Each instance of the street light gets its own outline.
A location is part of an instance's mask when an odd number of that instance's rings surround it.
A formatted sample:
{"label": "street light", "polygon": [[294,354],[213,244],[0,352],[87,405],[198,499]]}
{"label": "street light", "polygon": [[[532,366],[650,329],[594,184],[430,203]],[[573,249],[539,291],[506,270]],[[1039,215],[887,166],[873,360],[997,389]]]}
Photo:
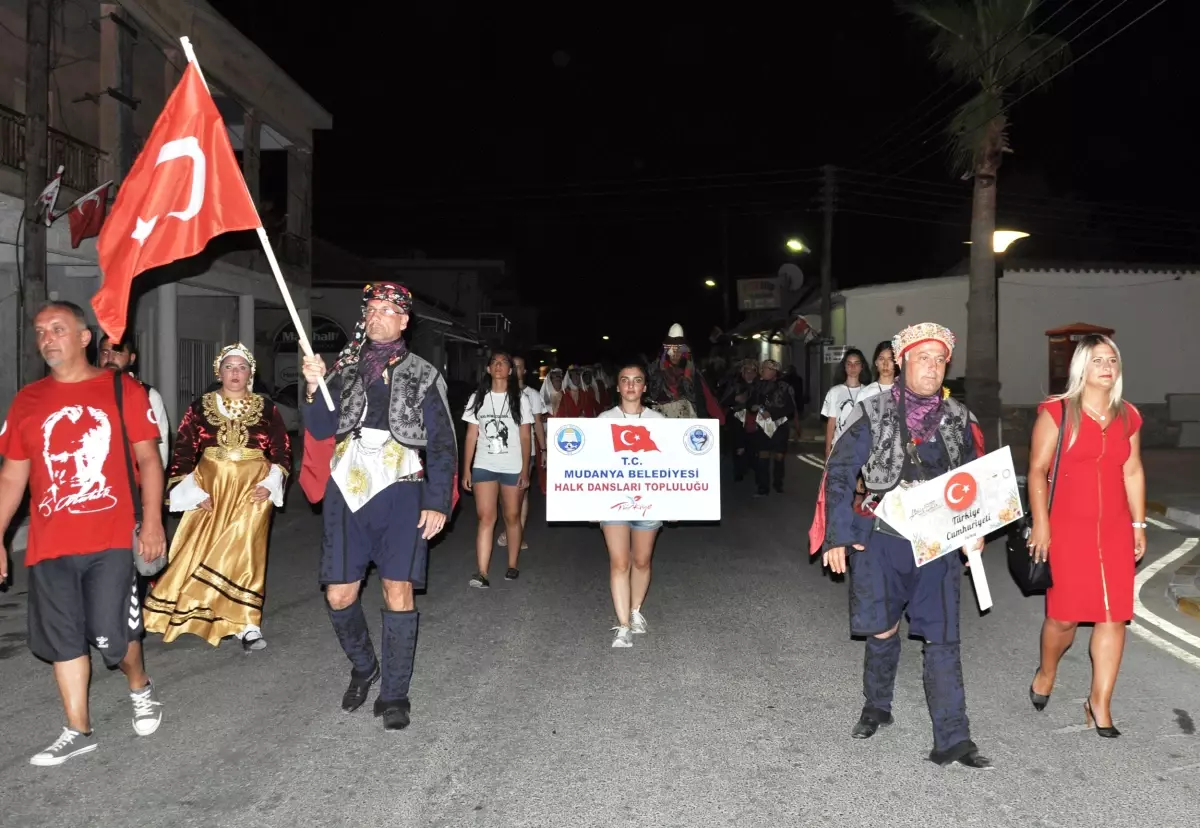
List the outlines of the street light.
{"label": "street light", "polygon": [[607,341],[611,338],[607,335],[603,335],[602,338],[602,340]]}
{"label": "street light", "polygon": [[558,353],[558,348],[551,348],[550,350],[549,348],[549,353],[554,354]]}
{"label": "street light", "polygon": [[717,286],[716,280],[711,279],[707,279],[704,283],[706,287],[713,288]]}
{"label": "street light", "polygon": [[[996,254],[1004,254],[1011,245],[1017,241],[1028,237],[1031,235],[1025,232],[1012,230],[995,230],[993,234],[993,249]],[[970,245],[972,241],[967,241],[963,243]]]}
{"label": "street light", "polygon": [[786,248],[793,253],[799,253],[808,252],[809,248],[799,238],[791,238],[786,241]]}

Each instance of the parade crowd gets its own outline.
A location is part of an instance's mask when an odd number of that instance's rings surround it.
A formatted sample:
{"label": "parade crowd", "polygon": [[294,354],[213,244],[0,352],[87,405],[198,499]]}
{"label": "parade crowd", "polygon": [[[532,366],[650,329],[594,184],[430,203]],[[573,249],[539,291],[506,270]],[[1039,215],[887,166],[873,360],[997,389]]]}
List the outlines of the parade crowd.
{"label": "parade crowd", "polygon": [[[251,347],[230,343],[213,361],[216,386],[184,411],[168,457],[169,423],[158,392],[135,379],[136,356],[129,347],[102,338],[98,366],[85,355],[92,336],[81,308],[55,300],[37,313],[33,331],[50,375],[20,390],[0,431],[0,534],[5,533],[28,492],[30,496],[28,642],[32,655],[52,666],[66,721],[59,736],[29,759],[33,765],[54,766],[98,748],[87,705],[93,651],[128,678],[133,729],[140,737],[154,734],[163,719],[163,701],[145,666],[141,641],[148,632],[171,642],[185,633],[255,652],[268,646],[263,627],[270,519],[293,472],[291,440],[276,405],[254,389],[256,362]],[[518,580],[532,488],[546,486],[547,418],[715,419],[725,427],[735,484],[751,474],[757,497],[783,496],[789,439],[798,429],[804,398],[776,360],[744,361],[714,389],[702,373],[679,325],[671,325],[656,360],[619,365],[612,376],[602,365],[550,369],[539,391],[527,386],[524,360],[495,350],[463,410],[452,410],[442,372],[405,345],[414,300],[401,284],[367,284],[355,333],[331,366],[319,356],[304,357],[304,451],[297,482],[310,501],[322,503],[321,555],[316,580],[351,670],[339,707],[352,714],[374,696],[373,713],[389,731],[411,724],[410,688],[421,622],[413,594],[425,586],[429,543],[444,530],[462,493],[472,494],[478,519],[471,587],[489,589],[493,546],[506,549],[505,580]],[[874,512],[886,493],[938,477],[983,455],[983,438],[969,408],[945,392],[946,371],[956,349],[954,333],[934,322],[907,327],[876,347],[870,363],[857,348],[846,351],[837,383],[824,398],[826,471],[819,491],[787,491],[801,505],[817,504],[806,549],[849,583],[851,635],[864,638],[863,705],[849,736],[865,740],[894,722],[893,693],[901,653],[901,620],[923,644],[923,679],[933,730],[932,762],[984,770],[992,765],[971,739],[963,677],[959,621],[962,557],[955,552],[918,567],[910,541]],[[1110,709],[1133,604],[1133,569],[1145,550],[1145,485],[1140,456],[1140,413],[1123,399],[1120,353],[1111,339],[1090,334],[1077,344],[1067,389],[1040,407],[1030,454],[1028,555],[1034,563],[1052,561],[1053,576],[1028,698],[1037,712],[1049,704],[1059,662],[1081,623],[1090,624],[1093,679],[1084,717],[1101,737],[1117,737]],[[645,609],[659,520],[600,520],[610,564],[614,648],[628,648],[650,628]],[[372,569],[379,579],[384,605],[376,625],[364,613],[360,590]],[[163,510],[183,515],[168,547]],[[465,423],[465,444],[457,445],[455,420]]]}

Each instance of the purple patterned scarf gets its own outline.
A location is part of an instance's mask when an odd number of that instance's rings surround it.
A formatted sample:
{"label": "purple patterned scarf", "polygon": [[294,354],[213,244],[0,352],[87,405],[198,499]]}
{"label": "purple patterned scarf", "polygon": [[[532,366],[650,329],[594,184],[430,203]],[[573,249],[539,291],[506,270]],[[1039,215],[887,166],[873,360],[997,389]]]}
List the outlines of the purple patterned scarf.
{"label": "purple patterned scarf", "polygon": [[[922,442],[928,439],[937,429],[941,422],[942,396],[940,392],[930,396],[919,395],[904,386],[904,405],[906,426],[911,438],[916,442]],[[893,385],[891,391],[895,403],[900,404],[900,394],[904,379],[901,375]]]}
{"label": "purple patterned scarf", "polygon": [[362,348],[359,354],[359,376],[364,377],[364,387],[369,387],[375,379],[380,377],[388,364],[404,355],[406,351],[405,339],[401,338],[393,342],[382,343],[367,341]]}

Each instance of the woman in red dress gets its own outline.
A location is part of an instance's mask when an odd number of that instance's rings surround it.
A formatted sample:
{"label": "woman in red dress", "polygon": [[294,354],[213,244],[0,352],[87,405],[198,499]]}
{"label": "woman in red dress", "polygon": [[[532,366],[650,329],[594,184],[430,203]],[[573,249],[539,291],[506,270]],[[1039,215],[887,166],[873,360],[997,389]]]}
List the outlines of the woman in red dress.
{"label": "woman in red dress", "polygon": [[568,369],[563,393],[556,416],[560,418],[594,418],[599,416],[600,412],[597,401],[590,387],[583,383],[582,372],[578,366],[572,365]]}
{"label": "woman in red dress", "polygon": [[[1110,706],[1125,643],[1125,625],[1133,618],[1134,568],[1145,552],[1145,483],[1140,451],[1141,414],[1122,399],[1122,368],[1119,350],[1107,336],[1087,335],[1078,344],[1071,363],[1068,391],[1043,403],[1034,427],[1029,468],[1030,502],[1034,525],[1028,542],[1032,557],[1050,560],[1053,584],[1047,593],[1046,618],[1041,631],[1041,659],[1030,689],[1031,702],[1039,712],[1048,703],[1061,657],[1073,641],[1078,623],[1094,623],[1090,646],[1093,669],[1091,691],[1084,705],[1086,723],[1107,739],[1121,735],[1113,725]],[[1052,510],[1048,510],[1048,486],[1032,482],[1049,480],[1059,429],[1064,427],[1064,408],[1066,422]]]}

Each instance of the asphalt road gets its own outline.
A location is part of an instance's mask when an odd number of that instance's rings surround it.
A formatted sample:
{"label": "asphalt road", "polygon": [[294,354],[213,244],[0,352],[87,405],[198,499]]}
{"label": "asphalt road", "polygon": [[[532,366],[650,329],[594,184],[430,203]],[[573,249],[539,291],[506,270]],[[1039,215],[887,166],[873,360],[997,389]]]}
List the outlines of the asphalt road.
{"label": "asphalt road", "polygon": [[[50,674],[24,647],[24,598],[18,589],[0,597],[0,822],[5,826],[434,826],[1094,826],[1195,826],[1200,772],[1200,646],[1200,628],[1156,599],[1154,576],[1143,585],[1143,611],[1176,625],[1185,637],[1165,635],[1144,615],[1131,635],[1114,707],[1123,738],[1104,741],[1082,727],[1089,672],[1085,638],[1067,654],[1048,710],[1035,714],[1026,697],[1036,659],[1041,600],[1021,598],[1005,572],[999,545],[987,551],[995,608],[980,617],[968,577],[964,584],[964,665],[974,738],[998,767],[990,773],[938,768],[925,760],[932,739],[920,680],[920,643],[906,640],[895,705],[898,723],[865,743],[848,738],[860,707],[861,644],[848,638],[846,585],[827,578],[803,551],[819,470],[793,461],[787,496],[752,501],[749,486],[727,493],[722,525],[670,527],[660,538],[647,614],[651,631],[628,650],[611,650],[606,555],[597,529],[534,522],[519,581],[505,583],[498,549],[491,591],[470,590],[474,521],[472,500],[433,555],[428,594],[418,599],[422,623],[410,729],[386,734],[366,707],[350,716],[338,710],[349,667],[335,642],[314,580],[319,522],[295,490],[276,524],[271,554],[266,651],[248,656],[229,644],[214,650],[199,641],[148,644],[148,664],[167,709],[164,724],[151,738],[133,735],[123,677],[97,668],[91,696],[100,750],[53,769],[31,767],[27,757],[56,737],[62,717]],[[1178,548],[1189,536],[1155,528],[1145,568]],[[366,603],[377,631],[378,585],[372,582]]]}

